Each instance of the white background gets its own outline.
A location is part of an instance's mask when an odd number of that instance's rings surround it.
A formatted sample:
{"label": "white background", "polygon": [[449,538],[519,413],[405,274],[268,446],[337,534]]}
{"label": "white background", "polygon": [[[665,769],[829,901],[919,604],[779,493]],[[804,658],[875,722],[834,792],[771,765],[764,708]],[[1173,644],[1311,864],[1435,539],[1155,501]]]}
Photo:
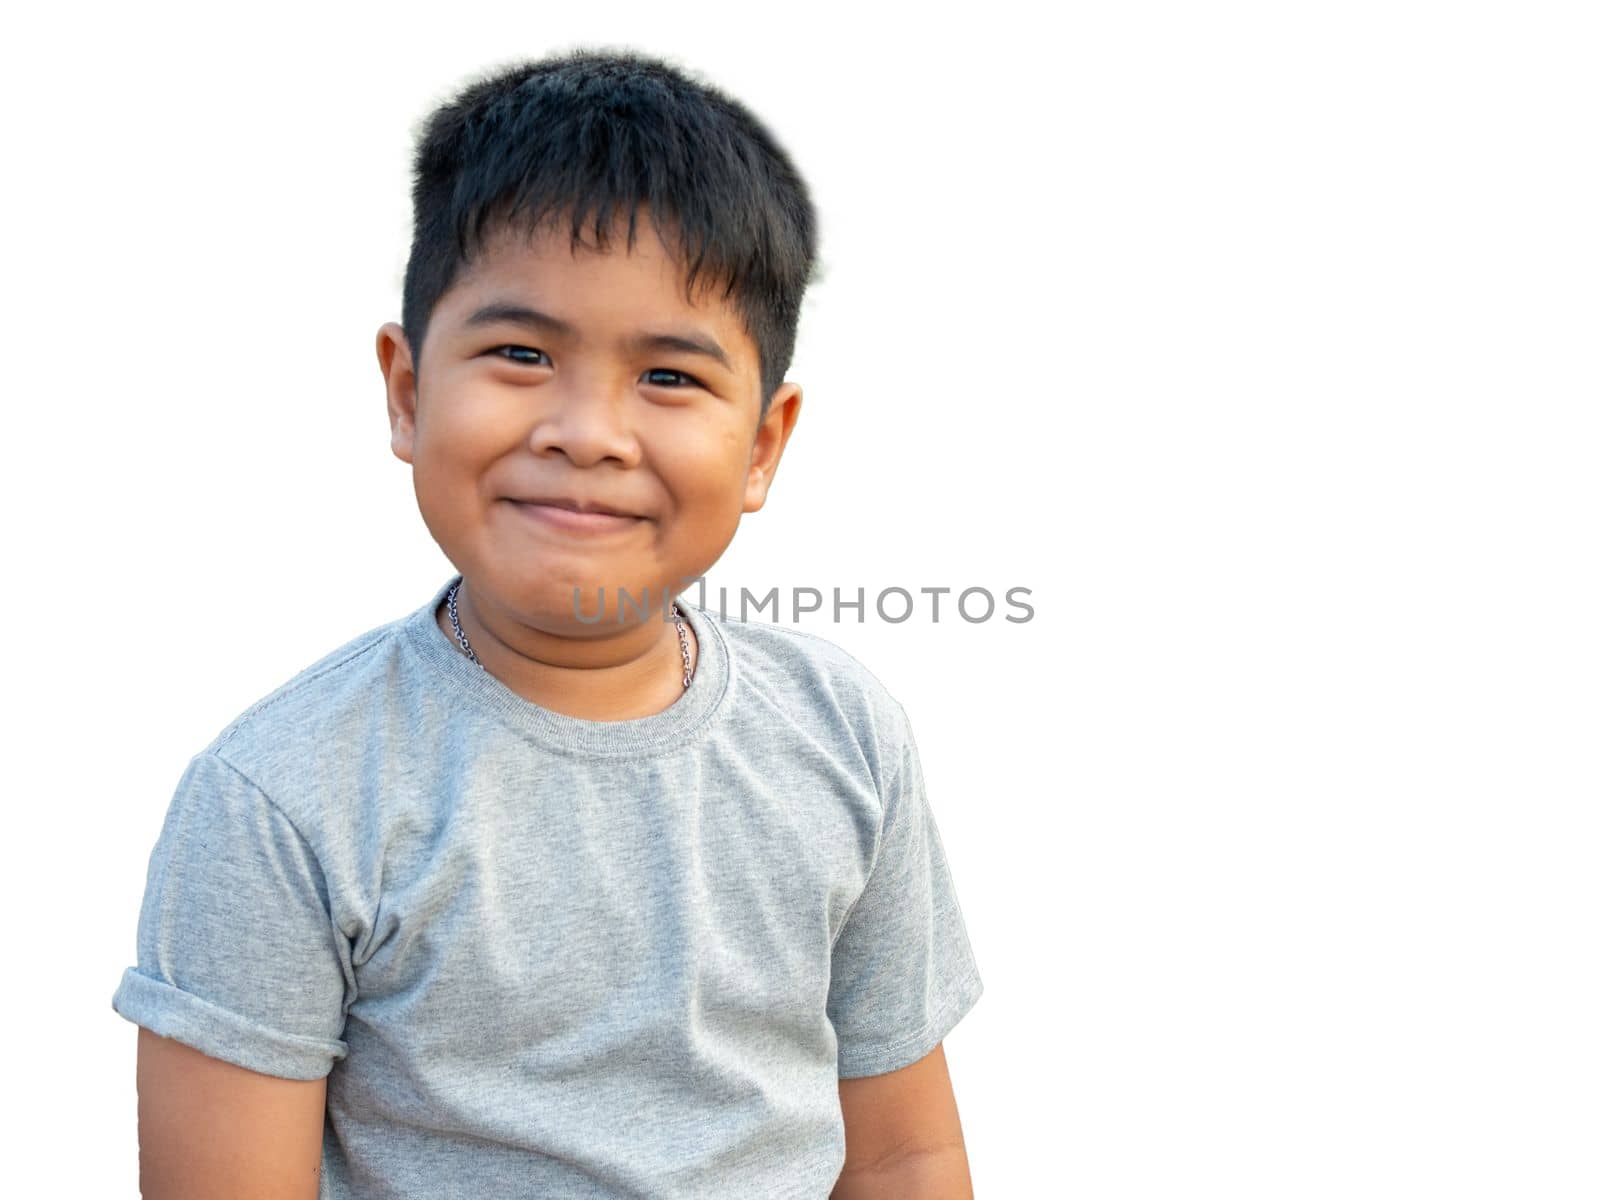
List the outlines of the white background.
{"label": "white background", "polygon": [[744,99],[782,139],[815,190],[826,278],[809,295],[794,369],[807,401],[767,509],[747,519],[713,583],[1032,588],[1032,622],[799,623],[854,650],[908,707],[987,993],[946,1042],[978,1194],[985,1197],[1594,1197],[1600,1189],[1600,960],[1597,956],[1597,319],[1600,302],[1597,40],[1581,5],[1409,3],[907,7],[470,4],[255,8],[79,7],[14,19],[4,45],[6,580],[10,617],[6,1010],[15,1137],[10,1195],[135,1195],[134,1031],[109,1005],[133,944],[148,855],[186,759],[246,705],[334,646],[418,606],[452,570],[421,524],[406,467],[390,455],[374,331],[400,314],[412,126],[474,72],[578,44],[625,45],[671,57]]}

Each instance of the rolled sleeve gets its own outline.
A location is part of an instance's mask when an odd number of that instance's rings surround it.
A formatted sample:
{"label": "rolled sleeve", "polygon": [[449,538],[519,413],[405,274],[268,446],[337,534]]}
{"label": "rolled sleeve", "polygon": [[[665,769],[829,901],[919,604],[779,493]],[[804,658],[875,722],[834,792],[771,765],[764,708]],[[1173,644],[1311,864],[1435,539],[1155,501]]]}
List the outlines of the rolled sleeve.
{"label": "rolled sleeve", "polygon": [[262,1073],[297,1079],[322,1078],[349,1049],[342,1038],[349,986],[349,946],[330,917],[326,882],[310,844],[262,791],[212,750],[191,759],[177,788],[150,859],[137,932],[137,965],[126,969],[111,1005],[124,1018],[211,1056]]}

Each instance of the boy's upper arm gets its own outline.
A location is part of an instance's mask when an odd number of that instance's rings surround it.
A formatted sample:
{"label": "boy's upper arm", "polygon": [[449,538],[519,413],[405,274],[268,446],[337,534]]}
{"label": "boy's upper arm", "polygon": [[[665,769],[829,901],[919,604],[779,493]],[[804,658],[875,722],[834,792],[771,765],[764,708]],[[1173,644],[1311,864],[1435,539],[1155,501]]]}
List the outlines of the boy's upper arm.
{"label": "boy's upper arm", "polygon": [[141,1194],[147,1200],[317,1200],[326,1098],[326,1077],[310,1080],[289,1079],[262,1074],[210,1057],[182,1043],[139,1028],[137,1070]]}
{"label": "boy's upper arm", "polygon": [[[963,1134],[942,1043],[917,1062],[881,1075],[839,1079],[839,1094],[845,1129],[846,1157],[841,1178],[846,1184],[849,1177],[881,1174],[918,1155],[944,1154],[947,1163],[942,1169],[946,1182],[969,1184]],[[836,1189],[836,1197],[849,1193]]]}

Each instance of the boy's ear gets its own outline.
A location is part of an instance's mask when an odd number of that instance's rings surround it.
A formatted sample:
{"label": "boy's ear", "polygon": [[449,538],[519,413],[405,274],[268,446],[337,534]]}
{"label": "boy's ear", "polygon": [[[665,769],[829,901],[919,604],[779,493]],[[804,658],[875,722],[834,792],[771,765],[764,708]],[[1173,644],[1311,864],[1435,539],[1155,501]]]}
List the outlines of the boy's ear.
{"label": "boy's ear", "polygon": [[757,428],[747,477],[742,512],[749,513],[757,511],[763,506],[781,456],[798,417],[802,401],[801,385],[786,381],[774,393],[767,411]]}
{"label": "boy's ear", "polygon": [[396,457],[409,464],[413,462],[416,415],[416,380],[413,357],[402,326],[395,322],[387,322],[377,333],[376,349],[380,367],[385,379],[387,407],[391,429],[391,448]]}

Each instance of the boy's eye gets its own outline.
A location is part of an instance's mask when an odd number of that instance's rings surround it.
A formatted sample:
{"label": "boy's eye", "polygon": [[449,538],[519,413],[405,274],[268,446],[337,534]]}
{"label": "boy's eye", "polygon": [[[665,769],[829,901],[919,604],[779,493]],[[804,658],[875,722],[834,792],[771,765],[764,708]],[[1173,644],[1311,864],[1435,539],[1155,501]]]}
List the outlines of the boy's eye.
{"label": "boy's eye", "polygon": [[[664,368],[655,368],[646,372],[646,382],[654,383],[671,388],[685,385],[690,386],[704,386],[696,378],[683,372]],[[663,384],[661,381],[651,377],[662,375],[674,377],[678,380],[684,381],[683,385],[668,381]]]}
{"label": "boy's eye", "polygon": [[544,356],[544,352],[538,349],[517,345],[502,345],[494,348],[493,353],[506,357],[511,361],[521,364],[530,365],[541,365],[536,361],[521,357],[511,357],[502,352],[520,352],[526,354]]}

